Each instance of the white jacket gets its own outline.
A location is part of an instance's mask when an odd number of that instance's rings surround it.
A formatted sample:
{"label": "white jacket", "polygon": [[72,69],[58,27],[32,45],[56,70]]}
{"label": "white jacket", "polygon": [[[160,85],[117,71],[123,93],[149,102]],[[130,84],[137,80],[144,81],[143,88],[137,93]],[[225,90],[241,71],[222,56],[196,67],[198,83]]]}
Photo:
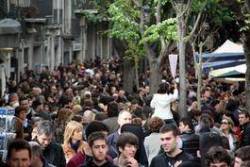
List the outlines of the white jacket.
{"label": "white jacket", "polygon": [[173,115],[171,111],[170,106],[171,102],[175,101],[178,97],[178,91],[179,90],[175,89],[173,94],[158,94],[154,94],[150,104],[151,107],[154,108],[154,115],[153,113],[152,117],[156,116],[164,120],[169,119],[173,119]]}

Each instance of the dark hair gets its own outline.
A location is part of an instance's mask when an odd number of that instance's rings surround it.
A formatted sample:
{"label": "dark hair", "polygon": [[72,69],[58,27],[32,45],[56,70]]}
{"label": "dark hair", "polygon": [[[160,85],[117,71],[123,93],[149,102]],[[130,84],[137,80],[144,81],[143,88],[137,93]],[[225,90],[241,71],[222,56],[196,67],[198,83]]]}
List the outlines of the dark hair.
{"label": "dark hair", "polygon": [[182,122],[185,126],[188,125],[188,127],[192,130],[194,130],[194,127],[192,121],[189,117],[185,117],[181,118],[179,122]]}
{"label": "dark hair", "polygon": [[117,103],[115,102],[112,102],[108,103],[107,107],[107,111],[108,117],[117,117],[119,113],[119,107]]}
{"label": "dark hair", "polygon": [[235,157],[237,157],[241,159],[243,161],[250,160],[250,146],[249,145],[247,146],[242,147],[238,149],[237,149],[235,153]]}
{"label": "dark hair", "polygon": [[29,153],[29,158],[31,158],[31,148],[29,144],[26,140],[20,139],[15,139],[17,140],[13,140],[11,143],[10,142],[8,146],[7,159],[8,161],[11,158],[12,154],[12,150],[18,151],[23,150],[27,150]]}
{"label": "dark hair", "polygon": [[215,147],[211,147],[205,156],[205,162],[206,166],[210,166],[211,163],[224,162],[228,164],[226,165],[230,165],[231,163],[231,158],[229,154],[223,147],[219,146],[213,146]]}
{"label": "dark hair", "polygon": [[157,117],[153,117],[149,119],[148,124],[148,125],[150,132],[155,132],[159,133],[160,129],[164,124],[164,122],[161,118]]}
{"label": "dark hair", "polygon": [[244,117],[250,118],[250,115],[248,111],[244,109],[243,108],[239,114],[240,115],[244,114],[246,116]]}
{"label": "dark hair", "polygon": [[162,128],[161,126],[160,133],[164,133],[171,132],[172,131],[174,136],[178,136],[180,133],[179,134],[179,129],[177,128],[178,127],[172,124],[165,124]]}
{"label": "dark hair", "polygon": [[18,107],[15,108],[15,112],[14,116],[19,117],[19,114],[22,112],[20,111],[25,111],[26,113],[26,109],[23,107],[18,106]]}
{"label": "dark hair", "polygon": [[92,147],[95,141],[98,140],[105,140],[105,141],[107,145],[107,142],[106,135],[99,131],[98,132],[94,132],[89,135],[88,140],[87,140],[90,147]]}
{"label": "dark hair", "polygon": [[88,124],[85,130],[85,133],[87,140],[88,138],[92,133],[100,131],[104,131],[109,132],[109,128],[103,123],[99,121],[92,121],[92,122]]}
{"label": "dark hair", "polygon": [[51,122],[46,120],[47,121],[43,120],[41,122],[40,120],[37,124],[37,134],[39,135],[41,135],[46,134],[44,135],[49,136],[53,134],[53,131]]}
{"label": "dark hair", "polygon": [[169,88],[170,90],[169,86],[170,87],[168,83],[164,82],[165,83],[161,83],[159,86],[159,88],[157,92],[158,93],[162,93],[160,94],[168,93],[168,95],[170,91]]}
{"label": "dark hair", "polygon": [[122,149],[124,148],[126,144],[130,144],[136,146],[138,149],[139,144],[139,140],[138,140],[137,136],[130,132],[125,132],[121,134],[118,139],[117,142],[116,147],[117,145],[117,149],[118,151],[120,146]]}
{"label": "dark hair", "polygon": [[83,115],[80,115],[76,114],[78,115],[72,115],[74,116],[70,119],[73,121],[80,122],[82,122],[83,117],[81,116]]}

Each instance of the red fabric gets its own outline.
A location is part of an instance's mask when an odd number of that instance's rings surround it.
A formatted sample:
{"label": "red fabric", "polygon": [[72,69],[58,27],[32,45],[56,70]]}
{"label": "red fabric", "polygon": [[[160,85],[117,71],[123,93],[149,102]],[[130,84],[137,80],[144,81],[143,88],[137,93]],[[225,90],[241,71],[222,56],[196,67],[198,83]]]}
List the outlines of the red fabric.
{"label": "red fabric", "polygon": [[77,167],[83,164],[85,160],[85,154],[79,151],[79,152],[74,155],[69,161],[67,164],[67,167]]}

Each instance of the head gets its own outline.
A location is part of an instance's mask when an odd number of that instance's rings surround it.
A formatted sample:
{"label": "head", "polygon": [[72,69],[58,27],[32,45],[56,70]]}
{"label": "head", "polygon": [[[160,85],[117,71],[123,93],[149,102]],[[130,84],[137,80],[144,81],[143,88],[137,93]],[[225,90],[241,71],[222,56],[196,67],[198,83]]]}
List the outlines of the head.
{"label": "head", "polygon": [[179,129],[181,133],[192,131],[194,130],[193,123],[192,125],[192,120],[190,118],[186,117],[184,118],[182,118],[179,122]]}
{"label": "head", "polygon": [[211,147],[205,156],[205,162],[207,167],[229,167],[231,163],[231,158],[229,154],[223,147],[219,146],[220,147],[216,146],[218,147]]}
{"label": "head", "polygon": [[174,153],[178,148],[177,145],[177,141],[179,137],[179,132],[178,128],[174,125],[170,124],[167,124],[165,125],[160,129],[161,137],[160,136],[161,142],[162,148],[163,148],[165,153],[170,154]]}
{"label": "head", "polygon": [[149,119],[148,124],[149,130],[152,132],[159,133],[160,129],[164,124],[164,121],[158,117],[153,117]]}
{"label": "head", "polygon": [[125,158],[135,157],[135,155],[139,145],[139,142],[137,136],[136,137],[133,133],[127,132],[125,132],[121,134],[118,139],[117,144],[117,148],[120,154],[120,156],[123,156]]}
{"label": "head", "polygon": [[101,132],[94,132],[93,134],[92,132],[88,138],[88,143],[92,152],[94,161],[101,163],[105,161],[106,159],[107,154],[108,150],[108,145],[106,137],[106,135]]}
{"label": "head", "polygon": [[31,163],[31,148],[27,141],[23,140],[15,140],[11,142],[8,147],[7,159],[7,163],[9,167],[29,167]]}
{"label": "head", "polygon": [[227,131],[232,132],[232,130],[234,126],[233,120],[231,118],[225,117],[224,117],[221,122],[220,130],[221,129],[223,131]]}
{"label": "head", "polygon": [[80,141],[84,138],[82,138],[83,127],[81,123],[75,121],[72,121],[68,122],[65,128],[64,135],[64,144],[67,145],[71,142],[69,141]]}
{"label": "head", "polygon": [[243,112],[239,113],[239,121],[240,125],[243,125],[249,122],[250,122],[250,114],[246,111],[241,111]]}
{"label": "head", "polygon": [[99,121],[94,121],[90,123],[89,123],[86,128],[85,131],[86,139],[87,137],[87,140],[90,135],[91,134],[95,132],[101,132],[106,135],[108,135],[109,131],[108,127],[103,123]]}
{"label": "head", "polygon": [[241,167],[242,163],[246,161],[249,161],[250,159],[250,146],[245,146],[240,148],[235,152],[234,167]]}
{"label": "head", "polygon": [[119,108],[118,103],[114,102],[110,102],[109,104],[108,102],[107,111],[108,117],[117,117],[119,113]]}
{"label": "head", "polygon": [[159,85],[159,89],[158,89],[157,93],[164,94],[165,93],[169,93],[170,89],[169,91],[170,87],[169,84],[165,82],[164,82]]}
{"label": "head", "polygon": [[118,123],[121,128],[124,124],[128,124],[132,122],[132,116],[130,112],[124,110],[120,112],[118,116]]}
{"label": "head", "polygon": [[26,112],[30,106],[29,107],[29,102],[28,98],[24,97],[21,97],[19,101],[20,105],[20,107],[22,107],[26,109]]}
{"label": "head", "polygon": [[31,167],[36,167],[40,165],[41,164],[43,164],[41,156],[42,158],[43,154],[43,153],[41,148],[38,143],[34,142],[30,142],[29,144],[31,145],[32,154]]}
{"label": "head", "polygon": [[43,149],[45,148],[51,143],[53,135],[53,131],[51,123],[48,121],[41,121],[37,123],[36,130],[36,134],[37,132],[36,137],[37,141],[40,145],[42,148]]}
{"label": "head", "polygon": [[26,114],[27,110],[23,107],[18,106],[18,107],[15,108],[15,114],[14,115],[22,120],[25,120],[26,118]]}

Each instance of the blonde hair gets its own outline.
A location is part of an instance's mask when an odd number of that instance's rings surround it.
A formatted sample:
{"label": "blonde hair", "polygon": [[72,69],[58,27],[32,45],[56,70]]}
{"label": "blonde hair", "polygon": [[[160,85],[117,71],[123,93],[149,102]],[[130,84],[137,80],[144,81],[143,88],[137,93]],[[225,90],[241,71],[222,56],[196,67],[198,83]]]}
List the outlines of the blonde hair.
{"label": "blonde hair", "polygon": [[71,137],[73,136],[74,132],[78,130],[79,131],[83,131],[83,127],[81,123],[75,121],[72,121],[68,122],[65,128],[64,135],[64,140],[63,144],[66,145],[68,145],[70,142]]}

